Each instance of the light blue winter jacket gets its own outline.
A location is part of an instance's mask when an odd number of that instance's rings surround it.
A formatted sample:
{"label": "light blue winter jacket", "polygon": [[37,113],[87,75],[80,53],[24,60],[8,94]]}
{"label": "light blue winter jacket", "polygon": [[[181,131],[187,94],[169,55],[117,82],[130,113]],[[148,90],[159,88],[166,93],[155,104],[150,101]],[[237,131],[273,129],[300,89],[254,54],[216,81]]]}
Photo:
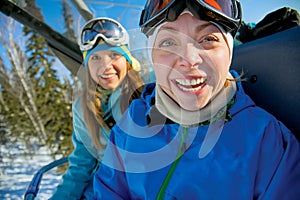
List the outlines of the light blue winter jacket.
{"label": "light blue winter jacket", "polygon": [[[81,98],[79,98],[74,101],[72,109],[73,113],[73,125],[74,131],[72,135],[72,139],[74,147],[73,151],[68,157],[69,162],[69,166],[56,190],[56,191],[50,199],[53,200],[63,200],[68,199],[72,200],[79,199],[91,199],[93,192],[93,177],[98,165],[102,158],[104,152],[96,149],[92,144],[91,138],[85,125],[83,113],[81,105]],[[121,117],[122,114],[120,104],[121,89],[120,87],[111,94],[109,101],[107,105],[102,104],[106,118],[113,117],[115,121],[118,121]],[[141,74],[145,83],[154,82],[155,78],[154,71],[150,68],[149,72]],[[105,140],[107,141],[110,133],[110,131],[107,132],[104,128],[100,128],[99,133],[102,132],[106,136]]]}
{"label": "light blue winter jacket", "polygon": [[[102,161],[95,175],[94,182],[95,199],[113,200],[136,199],[151,200],[156,199],[160,190],[165,192],[157,199],[229,200],[298,200],[300,196],[300,149],[299,142],[291,132],[279,121],[264,110],[256,106],[252,100],[243,91],[241,83],[238,84],[233,106],[228,111],[232,116],[231,121],[225,122],[224,126],[217,124],[191,127],[183,127],[167,119],[157,111],[154,104],[155,84],[150,84],[145,88],[141,98],[133,101],[128,110],[112,130],[110,139],[112,143],[108,144]],[[222,131],[215,145],[214,141],[216,130],[207,134],[209,128]],[[204,144],[213,144],[213,149],[203,149]]]}
{"label": "light blue winter jacket", "polygon": [[[50,199],[53,200],[64,200],[68,199],[73,200],[84,198],[91,199],[91,195],[93,194],[93,187],[92,183],[94,174],[99,162],[102,158],[104,152],[98,150],[93,146],[91,138],[85,125],[81,102],[81,98],[79,98],[74,101],[72,110],[73,112],[73,125],[74,131],[72,137],[74,148],[73,152],[68,157],[69,162],[69,166],[67,170],[63,176],[61,182],[58,186],[55,193]],[[109,113],[111,114],[105,115],[108,117],[112,114],[115,120],[117,120],[121,117],[120,100],[120,88],[116,89],[110,97],[108,104],[110,106],[103,106],[105,114]],[[106,135],[106,141],[109,136],[109,132],[102,128],[100,128],[99,133],[101,132]]]}

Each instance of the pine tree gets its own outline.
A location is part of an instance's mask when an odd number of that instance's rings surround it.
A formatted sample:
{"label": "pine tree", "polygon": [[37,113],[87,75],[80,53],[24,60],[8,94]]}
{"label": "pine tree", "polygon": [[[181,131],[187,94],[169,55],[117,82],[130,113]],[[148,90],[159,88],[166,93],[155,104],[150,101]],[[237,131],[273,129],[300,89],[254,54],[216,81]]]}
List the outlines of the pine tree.
{"label": "pine tree", "polygon": [[[5,135],[5,139],[9,138],[10,142],[23,141],[29,146],[37,142],[42,145],[47,145],[52,151],[54,156],[58,154],[68,155],[73,147],[71,143],[72,125],[72,100],[73,84],[76,80],[65,79],[64,82],[60,81],[54,66],[58,62],[55,62],[55,57],[44,38],[34,31],[24,25],[23,32],[26,39],[25,47],[19,45],[20,41],[17,43],[12,30],[7,32],[8,36],[0,37],[9,39],[0,41],[6,49],[11,66],[5,67],[2,61],[0,64],[0,118],[4,120],[0,125],[0,135]],[[31,12],[35,14],[39,19],[43,18],[40,12],[40,9],[36,7],[35,1],[29,1]],[[3,142],[7,141],[3,139]]]}
{"label": "pine tree", "polygon": [[[41,122],[37,120],[36,116],[38,115],[34,100],[34,91],[30,82],[30,78],[26,72],[27,65],[26,60],[26,56],[14,39],[13,32],[13,24],[10,20],[7,25],[7,32],[1,32],[1,36],[4,33],[9,34],[5,37],[1,37],[3,45],[6,48],[8,57],[11,64],[11,67],[5,67],[3,63],[0,67],[1,85],[1,113],[5,120],[5,124],[8,130],[9,129],[7,137],[11,142],[22,141],[29,145],[33,138],[39,139],[40,143],[45,144],[46,139],[46,135],[43,129]],[[32,135],[35,133],[39,133],[40,134]]]}
{"label": "pine tree", "polygon": [[[56,153],[65,155],[69,154],[72,148],[71,140],[72,128],[72,115],[71,108],[72,100],[65,101],[66,99],[64,95],[66,87],[60,82],[56,71],[53,67],[54,59],[54,55],[44,39],[35,32],[25,26],[23,29],[24,35],[28,38],[26,47],[26,51],[30,56],[29,62],[32,63],[28,71],[31,75],[35,77],[34,82],[36,96],[35,100],[47,134],[46,141],[48,146]],[[36,6],[31,5],[31,10]],[[37,9],[35,13],[40,10]]]}

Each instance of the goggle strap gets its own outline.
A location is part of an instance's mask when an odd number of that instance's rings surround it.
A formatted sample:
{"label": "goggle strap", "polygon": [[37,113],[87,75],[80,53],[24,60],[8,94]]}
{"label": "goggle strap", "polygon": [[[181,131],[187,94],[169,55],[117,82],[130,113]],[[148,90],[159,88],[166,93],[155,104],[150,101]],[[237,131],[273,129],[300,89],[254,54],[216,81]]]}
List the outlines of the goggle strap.
{"label": "goggle strap", "polygon": [[87,55],[87,51],[83,51],[83,61],[85,59]]}

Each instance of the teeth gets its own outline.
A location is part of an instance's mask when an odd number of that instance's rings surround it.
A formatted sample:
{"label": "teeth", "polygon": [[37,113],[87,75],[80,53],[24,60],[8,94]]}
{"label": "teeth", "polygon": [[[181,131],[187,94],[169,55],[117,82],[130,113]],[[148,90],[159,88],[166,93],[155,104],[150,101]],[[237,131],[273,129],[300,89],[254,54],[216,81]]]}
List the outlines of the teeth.
{"label": "teeth", "polygon": [[111,78],[116,74],[111,74],[107,75],[104,74],[100,76],[103,78]]}
{"label": "teeth", "polygon": [[197,84],[197,80],[193,79],[190,81],[191,85],[196,85]]}
{"label": "teeth", "polygon": [[202,77],[201,78],[189,79],[177,79],[176,82],[179,87],[180,88],[184,91],[191,92],[197,91],[197,90],[201,89],[204,84],[206,81],[206,79]]}
{"label": "teeth", "polygon": [[181,85],[178,85],[180,89],[181,88],[183,91],[192,92],[193,92],[201,89],[202,87],[202,85],[199,86],[195,88],[187,88]]}
{"label": "teeth", "polygon": [[202,84],[206,81],[205,80],[202,76],[202,78],[190,79],[177,79],[176,82],[181,85],[184,86],[194,86],[198,84]]}

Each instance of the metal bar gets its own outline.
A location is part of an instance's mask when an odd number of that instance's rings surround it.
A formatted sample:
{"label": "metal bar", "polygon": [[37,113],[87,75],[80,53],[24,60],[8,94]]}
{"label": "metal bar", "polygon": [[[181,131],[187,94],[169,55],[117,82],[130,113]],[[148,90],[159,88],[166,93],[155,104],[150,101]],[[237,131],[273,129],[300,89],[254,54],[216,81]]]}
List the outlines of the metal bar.
{"label": "metal bar", "polygon": [[[54,30],[49,26],[40,20],[31,15],[23,9],[19,7],[10,1],[8,0],[1,0],[0,11],[6,15],[11,17],[17,21],[29,27],[34,30],[39,34],[46,40],[50,47],[54,49],[57,56],[66,66],[73,74],[76,74],[79,68],[82,63],[82,55],[80,50],[78,44],[70,40]],[[71,65],[67,63],[73,63]],[[76,63],[74,66],[74,62]]]}
{"label": "metal bar", "polygon": [[68,157],[63,157],[62,159],[56,160],[45,166],[44,166],[36,173],[28,186],[24,196],[24,200],[33,200],[37,196],[39,189],[40,184],[42,179],[43,174],[52,169],[55,167],[65,164],[68,162]]}

